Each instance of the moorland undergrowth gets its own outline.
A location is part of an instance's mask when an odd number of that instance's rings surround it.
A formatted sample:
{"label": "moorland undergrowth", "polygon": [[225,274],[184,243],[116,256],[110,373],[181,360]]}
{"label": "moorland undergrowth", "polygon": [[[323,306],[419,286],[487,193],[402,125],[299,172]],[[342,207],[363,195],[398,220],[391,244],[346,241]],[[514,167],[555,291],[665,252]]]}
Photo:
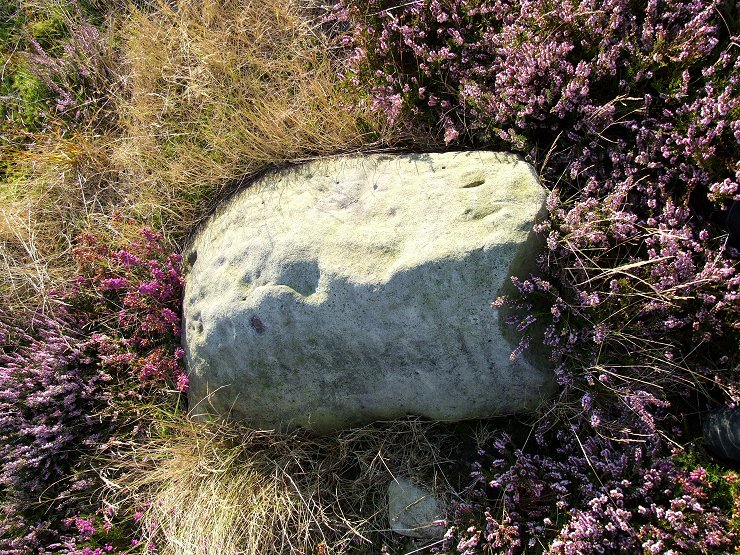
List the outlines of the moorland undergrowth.
{"label": "moorland undergrowth", "polygon": [[[740,481],[735,470],[703,449],[699,431],[705,411],[739,403],[740,310],[739,237],[729,233],[740,197],[740,5],[730,0],[571,1],[421,0],[402,3],[346,0],[325,6],[243,0],[121,3],[114,0],[39,0],[0,5],[0,156],[0,439],[0,554],[207,553],[731,553],[740,549]],[[255,430],[229,423],[189,421],[180,340],[181,249],[187,234],[218,202],[264,169],[322,156],[380,149],[502,149],[516,151],[533,164],[549,194],[547,219],[537,228],[545,243],[538,274],[513,280],[514,293],[491,302],[507,308],[522,340],[511,356],[525,356],[529,341],[542,341],[552,350],[560,392],[534,416],[492,421],[473,438],[440,423],[385,422],[325,438]],[[445,540],[419,544],[386,533],[383,488],[399,473],[432,483],[441,497],[450,496]]]}

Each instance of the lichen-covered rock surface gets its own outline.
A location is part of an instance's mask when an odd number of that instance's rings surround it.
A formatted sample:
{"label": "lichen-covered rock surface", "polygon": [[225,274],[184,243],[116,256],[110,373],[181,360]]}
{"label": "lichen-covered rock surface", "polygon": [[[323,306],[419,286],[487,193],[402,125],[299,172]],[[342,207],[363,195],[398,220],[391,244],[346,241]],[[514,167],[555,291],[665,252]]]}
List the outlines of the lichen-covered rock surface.
{"label": "lichen-covered rock surface", "polygon": [[525,275],[533,265],[537,242],[530,230],[543,209],[545,195],[532,168],[513,155],[488,151],[438,154],[379,155],[321,160],[267,175],[223,205],[202,228],[186,250],[187,276],[184,303],[186,361],[190,379],[190,403],[194,413],[245,420],[260,427],[302,426],[321,433],[412,414],[440,420],[464,420],[534,409],[555,388],[553,372],[522,357],[512,362],[513,338],[491,303],[514,275]]}

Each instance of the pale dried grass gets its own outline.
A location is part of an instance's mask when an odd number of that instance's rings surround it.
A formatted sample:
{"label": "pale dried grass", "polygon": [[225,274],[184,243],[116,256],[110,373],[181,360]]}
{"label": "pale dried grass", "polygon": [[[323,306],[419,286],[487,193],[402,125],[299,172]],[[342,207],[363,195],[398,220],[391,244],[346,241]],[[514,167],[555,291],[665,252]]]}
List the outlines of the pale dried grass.
{"label": "pale dried grass", "polygon": [[[311,437],[301,433],[283,434],[271,431],[258,431],[233,423],[200,423],[180,417],[164,423],[160,416],[148,441],[133,441],[105,471],[119,478],[109,481],[115,507],[148,506],[141,527],[147,541],[153,541],[162,555],[251,554],[291,554],[365,552],[379,553],[382,545],[411,545],[410,540],[389,533],[386,508],[387,485],[397,476],[403,475],[431,488],[445,506],[463,486],[449,483],[451,454],[457,449],[459,440],[445,425],[417,420],[380,423],[331,436]],[[428,541],[412,544],[425,553],[436,542]]]}
{"label": "pale dried grass", "polygon": [[305,11],[295,1],[231,0],[223,2],[182,0],[172,5],[161,2],[155,12],[134,9],[126,32],[125,60],[129,79],[128,93],[119,110],[125,138],[117,152],[117,161],[137,175],[142,204],[159,207],[162,218],[179,230],[189,229],[224,190],[263,169],[317,156],[336,154],[380,144],[388,137],[378,117],[349,108],[357,103],[344,95],[331,62],[327,39],[316,31]]}
{"label": "pale dried grass", "polygon": [[0,288],[4,291],[3,306],[7,312],[36,311],[48,305],[49,290],[65,288],[75,276],[75,265],[71,252],[75,235],[84,229],[95,228],[104,234],[111,229],[111,215],[125,206],[125,192],[116,187],[110,161],[110,146],[105,137],[84,133],[78,133],[67,138],[60,136],[40,136],[36,143],[13,152],[13,161],[22,176],[0,183],[0,261],[5,271],[0,274]]}

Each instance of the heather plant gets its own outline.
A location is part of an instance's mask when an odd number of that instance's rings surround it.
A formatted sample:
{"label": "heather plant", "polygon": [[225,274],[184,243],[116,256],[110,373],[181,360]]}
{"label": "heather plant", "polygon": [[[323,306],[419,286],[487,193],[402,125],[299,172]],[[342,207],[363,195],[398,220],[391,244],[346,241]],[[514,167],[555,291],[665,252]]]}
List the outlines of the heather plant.
{"label": "heather plant", "polygon": [[109,505],[90,515],[78,515],[65,519],[64,523],[70,531],[55,547],[66,555],[121,555],[125,553],[153,552],[150,546],[138,539],[136,532],[141,513],[137,511],[123,519],[115,507]]}
{"label": "heather plant", "polygon": [[121,374],[122,379],[137,384],[175,387],[180,392],[187,392],[188,382],[182,363],[183,351],[180,346],[181,324],[181,299],[184,282],[181,271],[182,256],[165,251],[163,236],[148,228],[142,228],[140,239],[126,243],[124,248],[115,248],[90,233],[83,233],[75,250],[82,274],[77,281],[74,292],[81,307],[97,316],[98,330],[91,338],[99,350],[100,359],[104,366]]}
{"label": "heather plant", "polygon": [[679,468],[700,477],[702,481],[706,486],[705,490],[711,492],[711,499],[728,517],[730,528],[734,531],[736,540],[740,529],[740,476],[737,469],[732,470],[727,468],[725,464],[707,460],[697,449],[688,449],[674,456],[675,465]]}
{"label": "heather plant", "polygon": [[[8,554],[38,548],[63,547],[71,553],[95,553],[121,541],[105,537],[111,527],[107,514],[97,518],[98,525],[74,532],[82,522],[93,522],[88,518],[75,516],[75,511],[96,509],[89,496],[99,482],[95,474],[78,471],[82,461],[90,461],[110,449],[111,435],[132,434],[133,421],[141,418],[141,407],[136,411],[126,402],[133,394],[141,403],[154,392],[160,404],[163,396],[155,390],[173,388],[175,392],[187,390],[187,378],[181,365],[182,351],[179,347],[181,279],[179,255],[166,254],[161,235],[145,227],[140,240],[119,244],[117,249],[89,233],[83,234],[75,253],[81,274],[70,291],[53,293],[59,305],[52,314],[32,318],[25,328],[14,325],[4,313],[0,313],[0,343],[3,348],[0,358],[0,436],[4,441],[0,453],[0,497],[3,514],[7,521],[0,533]],[[107,543],[92,536],[95,528]]]}
{"label": "heather plant", "polygon": [[616,441],[589,432],[589,428],[563,427],[549,431],[543,423],[536,434],[536,445],[526,451],[517,447],[505,432],[493,445],[489,464],[477,463],[472,498],[456,504],[452,525],[447,534],[445,553],[509,553],[532,552],[554,554],[625,553],[728,553],[738,539],[730,529],[727,506],[715,507],[709,496],[718,481],[710,482],[704,468],[693,466],[690,471],[679,467],[661,439],[644,429],[646,441]]}
{"label": "heather plant", "polygon": [[62,52],[58,55],[52,55],[33,37],[28,38],[33,51],[26,54],[26,67],[50,93],[48,98],[53,100],[54,115],[73,122],[94,125],[101,129],[112,124],[115,119],[112,100],[116,92],[109,87],[119,81],[114,74],[115,64],[111,58],[111,53],[98,27],[79,17],[67,22],[69,38],[62,42]]}
{"label": "heather plant", "polygon": [[115,508],[108,507],[87,516],[78,514],[72,517],[66,518],[50,527],[50,522],[30,522],[16,514],[6,518],[3,533],[15,533],[15,539],[0,539],[0,552],[4,555],[24,555],[31,552],[46,553],[61,553],[65,555],[117,555],[139,553],[150,553],[154,551],[153,545],[142,542],[137,536],[137,511],[124,519],[117,516]]}
{"label": "heather plant", "polygon": [[[25,37],[29,36],[48,44],[50,36],[58,26],[59,19],[38,14],[38,18],[29,18],[20,6],[5,2],[0,8],[0,53],[4,67],[0,80],[0,91],[4,99],[0,106],[0,127],[5,135],[15,135],[19,132],[32,132],[38,130],[43,119],[46,91],[41,83],[29,73],[19,53],[20,45],[25,43]],[[3,142],[9,141],[10,137],[3,137]],[[29,25],[29,19],[33,19],[34,25]],[[30,27],[25,34],[26,26]]]}
{"label": "heather plant", "polygon": [[0,47],[4,68],[0,82],[4,102],[0,110],[3,117],[0,127],[8,140],[23,145],[30,134],[44,131],[61,124],[98,124],[111,116],[109,99],[113,92],[109,85],[116,81],[111,73],[115,65],[99,29],[100,13],[89,5],[75,1],[65,2],[42,2],[27,6],[11,3],[4,4],[0,16],[3,21],[0,31]]}
{"label": "heather plant", "polygon": [[105,434],[107,426],[95,415],[106,406],[109,396],[106,386],[113,378],[96,364],[94,344],[79,333],[86,321],[74,316],[63,307],[59,307],[53,316],[36,316],[31,319],[31,330],[14,326],[5,313],[0,312],[0,435],[0,509],[4,523],[0,531],[0,546],[8,553],[22,553],[44,545],[54,537],[54,517],[46,515],[45,508],[52,506],[62,512],[76,503],[75,497],[90,485],[83,476],[78,476],[73,471],[83,453],[96,449]]}
{"label": "heather plant", "polygon": [[111,203],[121,206],[122,186],[113,187],[109,140],[116,123],[112,100],[118,90],[116,52],[113,45],[114,25],[104,23],[101,13],[84,2],[41,2],[3,5],[3,14],[7,16],[0,46],[2,57],[0,145],[0,261],[3,265],[2,286],[6,293],[6,308],[35,310],[47,303],[47,290],[65,286],[73,271],[69,254],[74,235],[110,210]]}

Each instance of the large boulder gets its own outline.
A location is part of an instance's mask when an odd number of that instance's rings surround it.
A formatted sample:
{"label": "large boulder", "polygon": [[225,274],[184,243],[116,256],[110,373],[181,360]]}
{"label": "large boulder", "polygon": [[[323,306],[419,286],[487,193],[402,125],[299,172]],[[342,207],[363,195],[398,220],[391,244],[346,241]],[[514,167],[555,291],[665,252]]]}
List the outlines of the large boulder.
{"label": "large boulder", "polygon": [[515,274],[527,274],[537,254],[532,226],[543,210],[545,195],[532,168],[513,155],[488,151],[438,154],[379,155],[321,160],[267,175],[220,207],[186,248],[185,328],[184,339],[192,412],[245,420],[258,427],[302,426],[321,433],[410,414],[441,420],[481,418],[533,409],[555,389],[554,376],[550,369],[522,358],[510,362],[515,339],[491,303]]}

